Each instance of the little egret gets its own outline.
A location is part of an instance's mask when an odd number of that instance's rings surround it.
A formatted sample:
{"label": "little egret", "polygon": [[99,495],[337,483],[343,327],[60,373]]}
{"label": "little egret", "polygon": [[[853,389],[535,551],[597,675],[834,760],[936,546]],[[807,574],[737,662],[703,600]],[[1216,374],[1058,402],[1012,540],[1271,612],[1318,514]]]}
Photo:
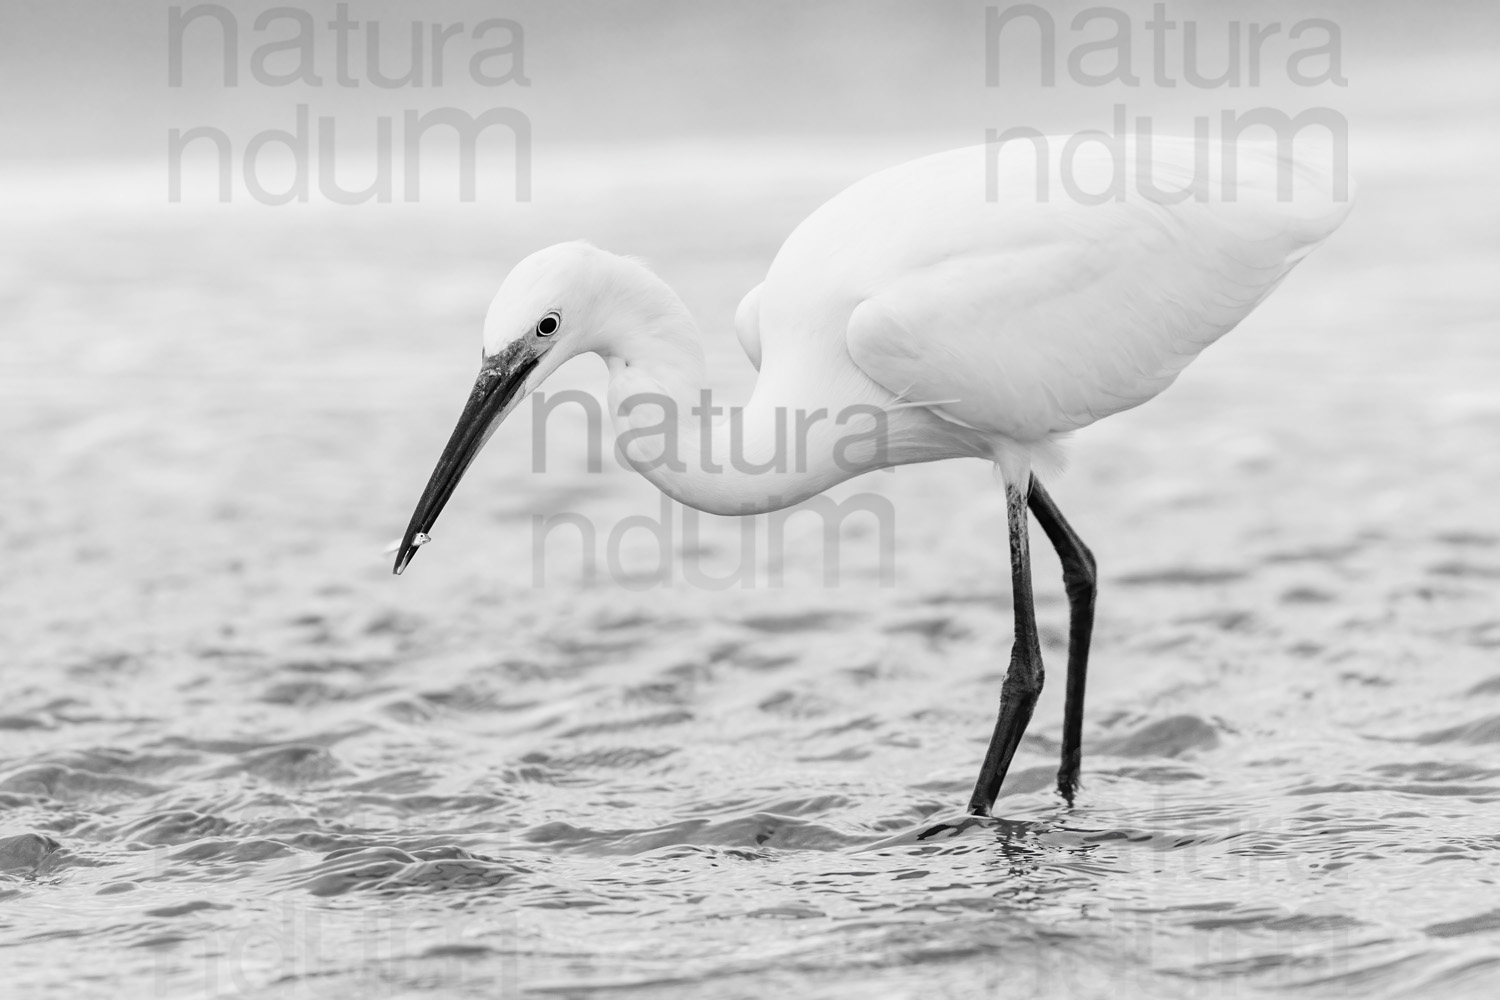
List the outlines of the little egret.
{"label": "little egret", "polygon": [[1347,169],[1331,149],[1316,155],[1266,144],[1141,137],[1115,139],[1050,137],[967,148],[926,157],[870,175],[825,203],[794,230],[736,313],[735,330],[759,376],[748,404],[725,412],[711,405],[696,324],[675,292],[642,264],[578,241],[545,248],[522,260],[505,279],[485,316],[481,372],[400,544],[394,572],[404,571],[474,458],[505,417],[567,359],[586,351],[600,354],[609,368],[609,403],[623,457],[658,488],[682,504],[716,514],[753,514],[791,506],[855,475],[888,466],[967,456],[994,462],[1005,487],[1015,629],[997,721],[968,810],[988,816],[1043,685],[1028,554],[1028,508],[1060,555],[1070,617],[1059,793],[1071,804],[1080,772],[1084,690],[1096,590],[1096,561],[1042,486],[1060,467],[1061,440],[1069,433],[1161,393],[1193,358],[1245,317],[1303,256],[1337,229],[1351,207]]}

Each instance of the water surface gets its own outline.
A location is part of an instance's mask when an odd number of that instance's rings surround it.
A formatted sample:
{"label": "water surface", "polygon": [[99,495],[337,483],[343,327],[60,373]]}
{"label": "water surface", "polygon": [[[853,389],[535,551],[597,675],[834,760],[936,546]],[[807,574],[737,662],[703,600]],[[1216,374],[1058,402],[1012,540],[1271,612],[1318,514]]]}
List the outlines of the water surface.
{"label": "water surface", "polygon": [[[457,211],[112,210],[7,227],[0,250],[0,542],[8,567],[0,587],[0,964],[25,996],[791,996],[1492,995],[1500,975],[1500,547],[1499,350],[1494,334],[1497,216],[1486,173],[1455,164],[1443,190],[1399,156],[1365,172],[1361,204],[1345,229],[1159,401],[1079,434],[1056,498],[1098,555],[1102,574],[1082,795],[1070,810],[1053,795],[1066,615],[1056,561],[1038,540],[1037,590],[1051,681],[997,809],[1003,821],[916,835],[960,816],[992,722],[1011,634],[1002,499],[986,467],[960,462],[868,476],[839,493],[886,497],[894,512],[895,562],[883,568],[874,523],[849,522],[834,586],[826,586],[818,521],[787,521],[779,584],[714,589],[689,582],[684,566],[725,578],[737,567],[741,525],[704,517],[690,541],[677,508],[666,564],[638,531],[610,569],[603,536],[629,516],[661,517],[652,489],[612,465],[589,472],[580,410],[558,411],[537,473],[528,411],[494,439],[407,576],[394,580],[380,548],[403,526],[471,379],[480,319],[503,268],[536,245],[578,235],[650,258],[702,320],[717,388],[743,398],[753,374],[734,346],[728,318],[787,228],[831,190],[822,172],[733,203],[673,186],[621,201],[610,190],[488,218]],[[592,576],[573,537],[559,531],[536,558],[534,515],[579,512],[599,527]],[[602,368],[580,361],[558,383],[602,392]]]}

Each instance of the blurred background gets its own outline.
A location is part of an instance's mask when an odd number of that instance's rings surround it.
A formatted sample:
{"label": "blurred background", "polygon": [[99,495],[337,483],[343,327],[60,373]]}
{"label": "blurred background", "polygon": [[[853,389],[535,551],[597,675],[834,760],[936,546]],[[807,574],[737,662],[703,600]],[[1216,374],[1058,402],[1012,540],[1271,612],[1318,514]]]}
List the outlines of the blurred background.
{"label": "blurred background", "polygon": [[[167,129],[209,123],[239,134],[289,125],[293,103],[306,100],[323,113],[347,114],[350,145],[369,140],[369,117],[410,108],[515,106],[531,116],[539,145],[801,138],[831,145],[838,139],[915,134],[960,138],[1017,121],[1068,131],[1106,125],[1111,102],[1183,114],[1242,106],[1245,98],[1300,99],[1287,107],[1334,105],[1360,124],[1430,120],[1438,91],[1447,114],[1480,114],[1489,107],[1494,20],[1483,3],[1439,2],[1418,13],[1397,2],[1256,3],[1243,7],[1187,2],[1165,7],[1164,65],[1173,87],[1153,81],[1152,4],[1100,7],[1083,4],[1042,4],[1056,28],[1057,85],[1040,85],[1038,32],[1028,14],[1004,32],[996,87],[986,87],[985,11],[1007,12],[1026,5],[953,2],[934,12],[900,2],[826,3],[644,0],[628,4],[584,0],[564,4],[446,0],[421,6],[372,0],[347,4],[348,74],[359,86],[338,84],[338,3],[298,4],[310,17],[312,62],[323,86],[268,86],[254,80],[254,50],[301,37],[295,22],[284,16],[255,25],[274,6],[239,2],[207,5],[229,14],[239,33],[239,86],[224,87],[220,23],[195,5],[15,1],[6,10],[7,159],[56,164],[101,157],[160,167]],[[1084,86],[1065,72],[1069,54],[1112,38],[1116,16],[1124,18],[1139,86]],[[1288,57],[1324,44],[1320,20],[1336,26],[1343,85],[1297,87],[1287,72]],[[1228,39],[1235,32],[1243,72],[1213,93],[1187,83],[1182,64],[1184,41],[1195,32],[1202,76],[1216,78],[1230,67]],[[381,76],[400,81],[411,75],[412,22],[423,23],[422,73],[395,89],[372,86],[367,46],[376,22]],[[504,19],[521,27],[517,58],[497,55],[483,63],[483,74],[507,82],[481,87],[469,67],[475,53],[511,47],[510,28],[474,29],[488,19]],[[171,10],[191,18],[183,34],[182,86],[169,87]],[[303,66],[295,51],[266,52],[265,72],[287,77]],[[1250,59],[1251,25],[1280,25],[1259,42],[1259,59]],[[433,60],[434,24],[447,25],[440,75]],[[1101,53],[1086,57],[1085,69],[1102,75],[1114,62]],[[1320,79],[1329,61],[1309,57],[1301,72]]]}
{"label": "blurred background", "polygon": [[[7,0],[0,17],[0,675],[0,885],[28,908],[2,931],[19,982],[64,996],[146,982],[160,996],[240,989],[299,996],[377,978],[396,989],[603,985],[751,997],[790,981],[803,996],[1029,983],[1038,994],[1104,995],[1129,975],[1153,996],[1265,986],[1486,993],[1500,959],[1499,917],[1462,887],[1492,885],[1500,542],[1500,349],[1495,346],[1498,211],[1491,178],[1500,116],[1500,20],[1487,2],[1172,3],[1160,83],[1147,4],[1114,4],[1140,84],[1081,82],[1113,61],[1078,51],[1113,31],[1079,4],[1045,5],[1056,32],[1056,85],[1046,86],[1035,26],[1009,24],[990,63],[984,2],[309,2],[308,49],[276,49],[298,22],[248,1],[206,6],[181,30],[180,86],[173,86],[173,4]],[[496,436],[445,514],[436,543],[397,581],[381,548],[402,529],[472,380],[484,309],[510,265],[538,247],[577,237],[649,260],[699,318],[715,389],[743,401],[755,376],[732,337],[732,313],[798,220],[872,170],[1021,124],[1055,132],[1111,128],[1119,105],[1168,134],[1228,111],[1330,109],[1345,121],[1359,204],[1344,228],[1160,400],[1080,433],[1056,496],[1103,566],[1083,811],[1061,819],[1047,790],[1061,707],[1057,668],[1000,809],[1024,825],[1003,855],[929,857],[922,882],[906,856],[838,860],[863,878],[829,876],[828,850],[854,850],[961,806],[989,730],[1009,633],[1003,502],[981,462],[905,469],[841,487],[888,497],[895,512],[894,587],[871,523],[846,525],[835,586],[828,586],[820,523],[792,521],[787,549],[757,556],[786,582],[718,592],[687,585],[671,565],[692,556],[722,577],[737,564],[741,525],[714,517],[670,555],[626,550],[625,573],[594,572],[570,536],[538,543],[535,516],[576,511],[607,533],[625,517],[661,512],[653,489],[613,464],[589,472],[579,411],[559,409],[547,430],[548,471],[536,472],[528,406]],[[516,111],[530,156],[503,125],[479,138],[475,200],[461,200],[454,138],[432,131],[418,198],[404,195],[407,113]],[[257,135],[294,128],[307,106],[307,199],[270,206],[246,184],[243,155]],[[391,119],[391,200],[337,205],[319,187],[325,159],[346,191],[378,176],[381,118]],[[1065,616],[1055,559],[1039,551],[1036,570],[1049,662],[1060,664]],[[183,155],[180,200],[169,197],[172,130],[219,129],[233,152],[229,199],[221,199],[214,139],[196,139]],[[290,189],[296,160],[272,141],[256,161],[264,192]],[[554,384],[603,396],[603,367],[573,361]],[[1182,63],[1190,23],[1204,74],[1233,73],[1222,87],[1189,86]],[[320,944],[265,915],[283,904],[319,921]],[[404,928],[356,956],[375,912]],[[236,86],[225,86],[224,26],[236,30]],[[349,80],[340,84],[338,17],[347,5]],[[1250,59],[1250,24],[1280,24]],[[377,887],[342,910],[319,900]],[[363,877],[327,857],[352,849]],[[73,967],[82,940],[97,967]]]}

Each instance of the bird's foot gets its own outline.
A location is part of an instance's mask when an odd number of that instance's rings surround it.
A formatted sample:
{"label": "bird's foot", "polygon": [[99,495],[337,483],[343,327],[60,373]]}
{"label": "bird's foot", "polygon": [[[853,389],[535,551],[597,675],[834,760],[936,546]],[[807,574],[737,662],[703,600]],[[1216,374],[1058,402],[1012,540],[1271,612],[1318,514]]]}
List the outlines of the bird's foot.
{"label": "bird's foot", "polygon": [[1079,778],[1076,770],[1070,773],[1066,769],[1058,771],[1057,790],[1068,808],[1072,808],[1075,803],[1076,792],[1079,786]]}

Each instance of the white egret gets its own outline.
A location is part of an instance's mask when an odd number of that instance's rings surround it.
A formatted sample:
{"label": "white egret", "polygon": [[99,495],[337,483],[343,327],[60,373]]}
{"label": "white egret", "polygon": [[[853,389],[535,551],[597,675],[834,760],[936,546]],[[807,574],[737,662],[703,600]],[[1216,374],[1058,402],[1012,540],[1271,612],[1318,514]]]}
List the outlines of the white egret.
{"label": "white egret", "polygon": [[548,247],[522,260],[504,280],[485,317],[482,366],[475,386],[403,537],[394,571],[403,572],[482,445],[523,397],[575,354],[597,352],[608,364],[610,407],[626,460],[664,492],[686,505],[718,514],[751,514],[793,505],[851,476],[887,466],[969,456],[996,463],[1006,492],[1015,635],[996,725],[969,807],[975,815],[988,815],[1044,681],[1028,557],[1028,506],[1059,554],[1071,609],[1059,791],[1071,803],[1079,776],[1085,679],[1096,591],[1095,560],[1041,484],[1058,469],[1063,436],[1108,415],[1141,404],[1164,390],[1188,362],[1247,315],[1306,253],[1335,231],[1350,208],[1347,172],[1337,158],[1246,142],[1220,144],[1143,136],[1112,141],[1051,138],[967,148],[927,157],[876,173],[840,193],[796,227],[736,314],[736,331],[759,376],[748,404],[714,421],[696,324],[675,292],[642,264],[580,242]]}

